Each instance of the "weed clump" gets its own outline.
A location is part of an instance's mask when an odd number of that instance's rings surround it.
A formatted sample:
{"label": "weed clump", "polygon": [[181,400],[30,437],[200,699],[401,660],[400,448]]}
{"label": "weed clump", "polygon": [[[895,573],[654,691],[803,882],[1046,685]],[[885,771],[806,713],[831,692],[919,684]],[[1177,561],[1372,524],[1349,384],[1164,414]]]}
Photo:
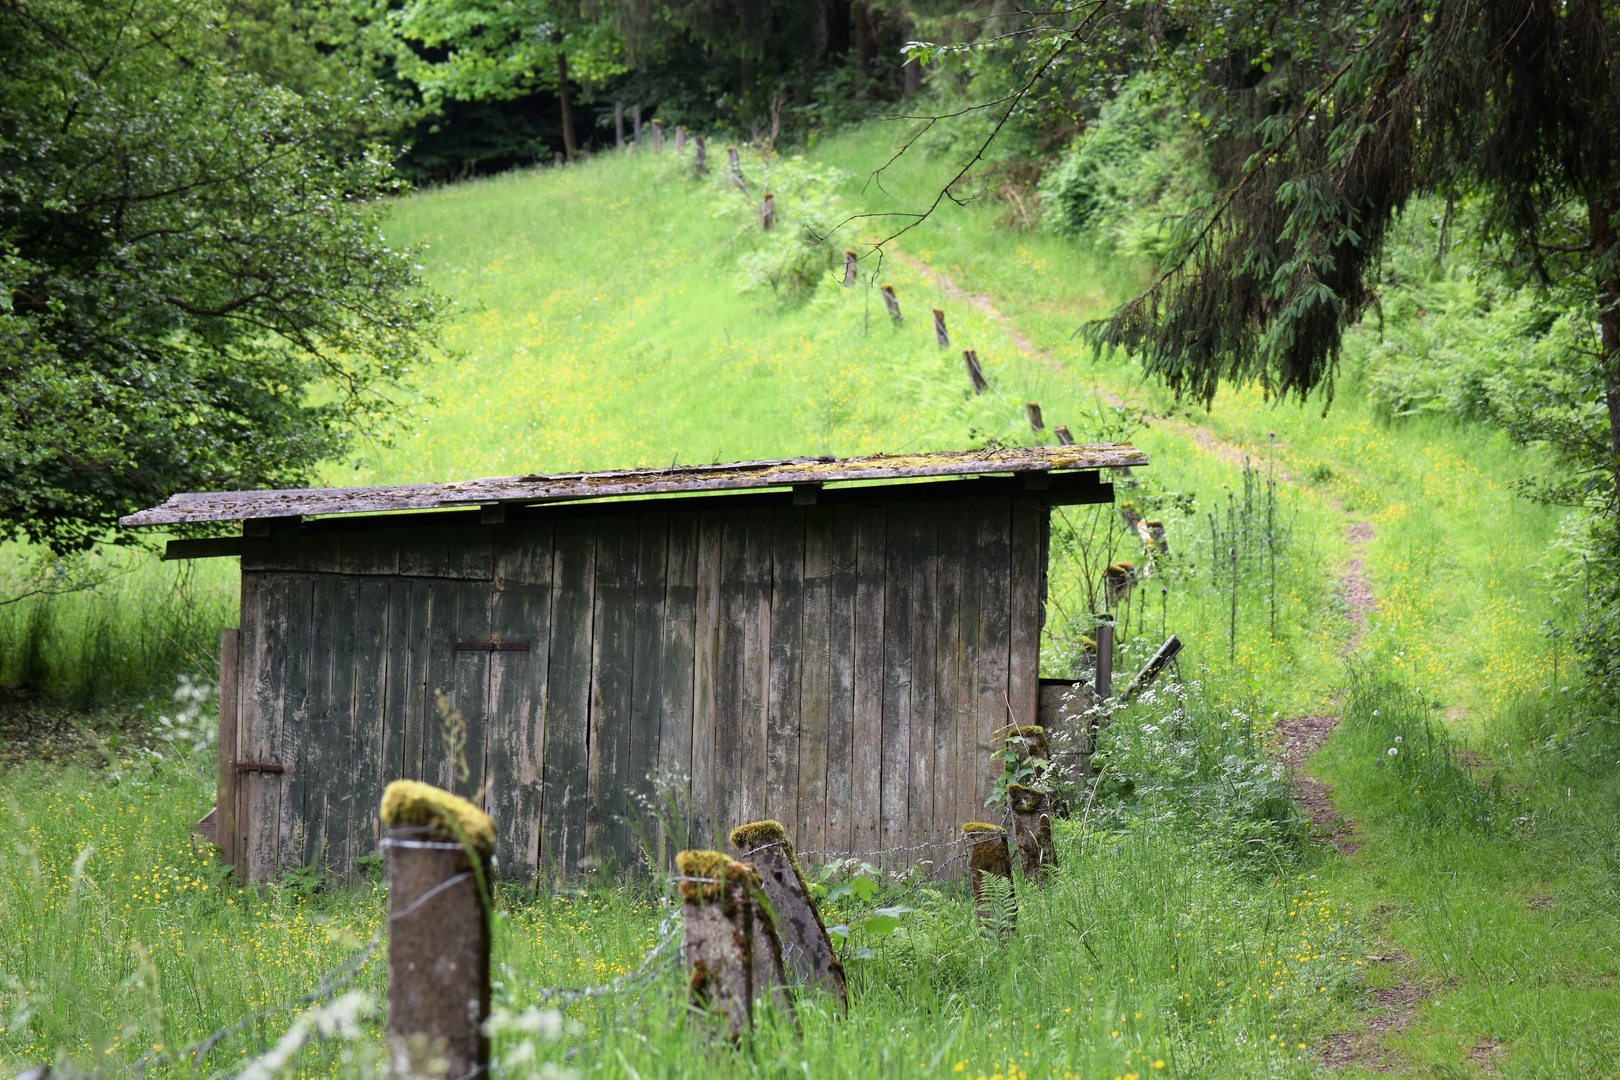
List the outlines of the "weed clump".
{"label": "weed clump", "polygon": [[1512,817],[1499,772],[1485,785],[1470,771],[1461,752],[1431,716],[1435,706],[1418,692],[1352,667],[1341,724],[1355,752],[1371,756],[1375,775],[1383,774],[1392,789],[1391,794],[1409,822],[1430,829],[1456,825],[1487,833],[1500,827]]}

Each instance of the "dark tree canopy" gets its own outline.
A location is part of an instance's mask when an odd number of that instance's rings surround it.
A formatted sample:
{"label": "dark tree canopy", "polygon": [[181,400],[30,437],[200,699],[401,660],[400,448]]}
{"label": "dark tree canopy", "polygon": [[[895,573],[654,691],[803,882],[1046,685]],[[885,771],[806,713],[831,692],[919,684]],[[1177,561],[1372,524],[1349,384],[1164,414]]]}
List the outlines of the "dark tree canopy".
{"label": "dark tree canopy", "polygon": [[389,153],[353,139],[374,124],[367,101],[277,88],[215,59],[205,37],[215,13],[205,4],[141,0],[110,6],[90,0],[0,0],[0,269],[9,302],[0,315],[0,537],[24,536],[62,551],[117,537],[116,518],[179,490],[296,486],[388,413],[387,391],[421,356],[437,321],[434,300],[421,294],[408,253],[389,249],[377,228],[376,198],[398,190]]}
{"label": "dark tree canopy", "polygon": [[1222,382],[1257,382],[1275,395],[1302,397],[1331,384],[1342,336],[1375,297],[1368,283],[1393,216],[1417,193],[1483,200],[1489,236],[1506,245],[1523,272],[1547,283],[1567,274],[1580,274],[1603,296],[1605,353],[1619,359],[1612,226],[1620,143],[1620,70],[1614,63],[1615,6],[1595,0],[1387,0],[1368,2],[1312,5],[1307,18],[1281,5],[1167,5],[1165,19],[1184,33],[1180,47],[1153,60],[1234,123],[1223,144],[1245,150],[1222,193],[1184,225],[1181,242],[1150,289],[1091,330],[1097,342],[1142,352],[1148,369],[1184,395],[1208,403]]}

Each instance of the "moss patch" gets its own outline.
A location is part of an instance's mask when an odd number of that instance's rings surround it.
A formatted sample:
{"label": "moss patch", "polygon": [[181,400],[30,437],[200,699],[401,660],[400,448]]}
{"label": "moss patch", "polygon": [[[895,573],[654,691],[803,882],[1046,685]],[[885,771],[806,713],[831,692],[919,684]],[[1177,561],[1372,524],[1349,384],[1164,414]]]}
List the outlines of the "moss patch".
{"label": "moss patch", "polygon": [[729,838],[731,843],[740,850],[747,851],[772,843],[787,841],[785,828],[776,820],[764,820],[739,826],[731,832]]}
{"label": "moss patch", "polygon": [[1047,792],[1021,784],[1008,784],[1007,790],[1013,813],[1038,813],[1046,809],[1049,796]]}
{"label": "moss patch", "polygon": [[978,822],[971,822],[963,825],[962,829],[965,834],[973,834],[995,832],[1002,832],[1004,831],[1000,825],[990,823]]}
{"label": "moss patch", "polygon": [[383,793],[379,815],[385,827],[410,826],[427,828],[432,839],[468,844],[485,856],[493,853],[495,830],[493,820],[472,802],[436,787],[418,781],[400,780],[391,783]]}
{"label": "moss patch", "polygon": [[684,881],[680,883],[683,896],[688,901],[719,899],[726,882],[736,881],[754,885],[759,884],[759,878],[752,867],[713,850],[683,850],[676,855],[677,870],[683,877],[705,879],[700,881]]}

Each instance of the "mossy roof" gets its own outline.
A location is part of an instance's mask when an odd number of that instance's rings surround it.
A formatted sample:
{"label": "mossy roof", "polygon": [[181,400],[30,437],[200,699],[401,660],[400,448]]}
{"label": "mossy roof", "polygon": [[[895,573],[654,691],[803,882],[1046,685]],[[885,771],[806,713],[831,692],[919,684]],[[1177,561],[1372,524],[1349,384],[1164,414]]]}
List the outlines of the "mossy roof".
{"label": "mossy roof", "polygon": [[740,490],[847,482],[1041,472],[1089,471],[1148,465],[1148,457],[1128,442],[868,456],[842,459],[825,456],[662,468],[621,469],[589,473],[537,474],[446,483],[343,488],[270,490],[176,494],[161,505],[120,519],[127,526],[475,507],[503,503],[521,504],[627,496]]}

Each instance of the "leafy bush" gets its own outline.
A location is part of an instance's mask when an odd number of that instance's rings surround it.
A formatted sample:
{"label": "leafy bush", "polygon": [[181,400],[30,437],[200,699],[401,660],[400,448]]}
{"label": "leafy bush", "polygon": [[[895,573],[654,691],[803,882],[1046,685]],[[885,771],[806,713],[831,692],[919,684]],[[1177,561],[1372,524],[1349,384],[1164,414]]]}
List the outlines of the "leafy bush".
{"label": "leafy bush", "polygon": [[1138,76],[1119,95],[1108,102],[1058,166],[1048,171],[1038,187],[1044,227],[1059,234],[1103,242],[1128,255],[1161,256],[1168,250],[1175,222],[1210,188],[1201,164],[1202,154],[1194,135],[1179,119],[1180,109],[1164,89],[1150,80]]}
{"label": "leafy bush", "polygon": [[[842,259],[842,250],[832,236],[843,217],[834,190],[848,178],[844,172],[828,165],[812,164],[800,156],[782,159],[769,153],[745,154],[741,173],[747,192],[739,185],[723,153],[712,153],[709,182],[717,202],[715,215],[735,224],[730,246],[742,249],[738,259],[737,289],[743,293],[768,292],[789,301],[804,299]],[[774,225],[769,231],[761,227],[761,203],[766,192],[774,197]]]}
{"label": "leafy bush", "polygon": [[1240,862],[1261,859],[1266,867],[1296,859],[1304,848],[1307,831],[1296,812],[1285,772],[1267,753],[1257,702],[1241,708],[1215,702],[1199,683],[1170,683],[1148,690],[1098,733],[1094,765],[1104,768],[1097,781],[1098,801],[1093,811],[1106,826],[1125,830],[1137,821],[1185,824],[1197,843]]}

